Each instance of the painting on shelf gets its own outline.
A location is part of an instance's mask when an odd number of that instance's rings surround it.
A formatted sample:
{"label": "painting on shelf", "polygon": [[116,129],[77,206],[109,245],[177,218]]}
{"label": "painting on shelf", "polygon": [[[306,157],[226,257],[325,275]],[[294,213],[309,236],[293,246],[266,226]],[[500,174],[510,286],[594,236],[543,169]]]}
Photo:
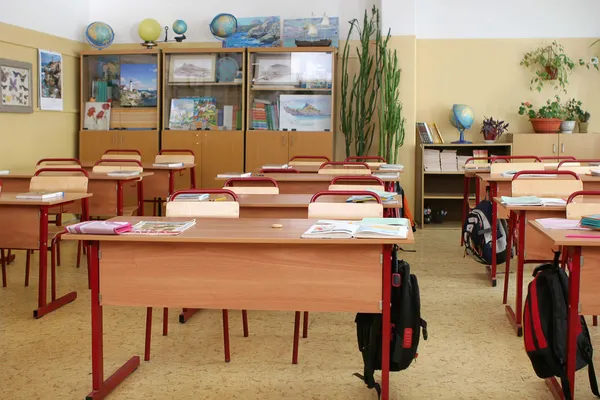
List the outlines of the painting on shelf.
{"label": "painting on shelf", "polygon": [[4,59],[0,59],[0,112],[33,113],[32,88],[32,64],[24,62],[10,60]]}
{"label": "painting on shelf", "polygon": [[84,129],[91,130],[110,130],[110,121],[111,103],[105,102],[86,102],[84,120]]}
{"label": "painting on shelf", "polygon": [[331,130],[331,95],[280,95],[280,130],[312,131],[322,131]]}
{"label": "painting on shelf", "polygon": [[293,70],[291,54],[284,54],[280,55],[274,54],[257,54],[254,69],[254,85],[274,85],[297,86],[299,85],[299,77],[297,72]]}
{"label": "painting on shelf", "polygon": [[172,99],[169,120],[169,129],[174,130],[191,130],[194,123],[195,105],[194,99],[188,98],[186,99]]}
{"label": "painting on shelf", "polygon": [[263,47],[281,47],[281,30],[280,17],[276,16],[270,17],[261,17],[237,18],[237,31],[223,42],[223,47],[228,48]]}
{"label": "painting on shelf", "polygon": [[290,19],[284,19],[283,24],[283,47],[296,47],[296,40],[307,41],[315,41],[325,39],[331,40],[331,47],[338,47],[339,43],[339,17],[312,17],[314,18]]}
{"label": "painting on shelf", "polygon": [[183,83],[206,82],[215,82],[216,78],[216,54],[199,54],[197,55],[171,55],[170,59],[169,78],[169,83]]}
{"label": "painting on shelf", "polygon": [[62,68],[62,54],[39,49],[39,58],[39,108],[42,110],[54,110],[58,111],[63,110],[63,103]]}
{"label": "painting on shelf", "polygon": [[157,64],[122,64],[120,74],[120,105],[123,107],[157,107]]}

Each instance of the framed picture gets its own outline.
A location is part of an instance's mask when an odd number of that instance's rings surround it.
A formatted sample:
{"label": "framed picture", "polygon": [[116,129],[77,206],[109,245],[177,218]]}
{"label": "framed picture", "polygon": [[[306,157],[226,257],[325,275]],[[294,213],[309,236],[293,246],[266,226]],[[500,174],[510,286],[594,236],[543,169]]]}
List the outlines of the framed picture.
{"label": "framed picture", "polygon": [[27,113],[33,113],[32,86],[32,64],[30,63],[4,59],[0,59],[0,112]]}
{"label": "framed picture", "polygon": [[[144,64],[122,63],[120,70],[120,80],[121,84],[120,95],[120,103],[122,107],[157,107],[157,65],[153,63]],[[105,82],[100,82],[103,89],[107,86]],[[103,96],[102,100],[108,99],[109,96]]]}
{"label": "framed picture", "polygon": [[274,85],[299,86],[299,73],[293,69],[291,54],[276,55],[278,54],[258,54],[256,57],[256,62],[254,66],[254,85]]}
{"label": "framed picture", "polygon": [[38,79],[39,83],[39,108],[42,110],[63,110],[63,96],[62,73],[62,54],[39,49],[39,75]]}
{"label": "framed picture", "polygon": [[286,130],[309,131],[328,131],[332,129],[331,122],[331,95],[282,95],[280,97],[280,130]]}
{"label": "framed picture", "polygon": [[91,130],[110,130],[110,119],[111,103],[107,102],[85,102],[84,129]]}
{"label": "framed picture", "polygon": [[269,16],[265,17],[255,17],[237,18],[237,31],[223,42],[223,48],[237,48],[260,47],[281,47],[281,22],[279,16]]}
{"label": "framed picture", "polygon": [[206,82],[216,82],[216,54],[198,54],[196,55],[171,55],[170,59],[169,78],[169,83],[183,83]]}

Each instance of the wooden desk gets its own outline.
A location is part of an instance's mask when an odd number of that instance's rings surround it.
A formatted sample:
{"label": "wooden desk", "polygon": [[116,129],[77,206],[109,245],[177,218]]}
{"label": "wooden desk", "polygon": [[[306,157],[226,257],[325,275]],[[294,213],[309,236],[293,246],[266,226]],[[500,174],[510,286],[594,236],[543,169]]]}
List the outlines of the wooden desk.
{"label": "wooden desk", "polygon": [[[313,195],[311,194],[290,194],[268,195],[260,195],[253,194],[249,195],[238,195],[238,201],[240,205],[240,218],[308,218],[308,206]],[[393,209],[402,208],[402,201],[401,196],[397,195],[398,203],[383,203],[384,209]],[[345,203],[345,197],[341,196],[327,196],[326,202],[334,202]]]}
{"label": "wooden desk", "polygon": [[[322,174],[300,174],[278,173],[264,175],[255,174],[254,176],[263,176],[272,178],[277,181],[279,188],[280,194],[314,194],[320,191],[325,191],[329,188],[331,181],[335,176]],[[397,182],[399,182],[401,178],[381,178],[384,183],[388,186],[388,190]],[[244,182],[244,186],[260,185],[260,182]],[[225,182],[229,178],[218,178],[217,176],[216,180]],[[365,181],[356,181],[356,184],[365,184]],[[351,180],[346,184],[353,184]],[[235,184],[239,186],[240,182]]]}
{"label": "wooden desk", "polygon": [[[568,251],[570,263],[569,281],[568,318],[566,352],[566,361],[567,377],[569,382],[572,399],[574,399],[577,342],[579,315],[600,315],[600,297],[598,289],[598,279],[600,275],[600,233],[577,230],[546,230],[538,223],[534,221],[528,221],[531,226],[551,241],[554,246],[563,246],[564,251]],[[555,378],[549,378],[546,382],[556,400],[563,398],[561,386]],[[594,239],[568,238],[567,235],[599,235]],[[580,267],[585,263],[585,268]]]}
{"label": "wooden desk", "polygon": [[[198,224],[178,236],[110,235],[65,235],[62,240],[84,240],[90,243],[91,304],[92,323],[92,391],[87,398],[102,399],[107,395],[140,365],[140,356],[132,357],[110,377],[105,381],[103,371],[103,332],[102,321],[103,305],[122,306],[266,310],[382,313],[382,399],[389,400],[389,366],[391,278],[391,253],[393,244],[401,245],[415,243],[411,231],[407,239],[300,239],[301,234],[316,221],[305,219],[203,219]],[[134,223],[145,218],[134,217],[117,219]],[[284,226],[279,229],[271,228],[275,222]],[[164,218],[164,220],[188,220],[185,218]],[[379,261],[383,251],[383,267]],[[103,256],[99,260],[99,249]]]}
{"label": "wooden desk", "polygon": [[[301,173],[317,173],[320,168],[320,165],[292,165],[291,167],[297,170]],[[376,172],[394,172],[403,173],[405,170],[387,169],[381,169],[377,166],[371,165],[370,167],[371,171]],[[261,169],[257,169],[254,173],[258,173]]]}
{"label": "wooden desk", "polygon": [[[529,263],[539,263],[551,261],[550,254],[552,247],[552,243],[543,235],[526,224],[526,220],[534,220],[538,218],[565,218],[566,210],[566,205],[562,206],[512,206],[502,205],[510,214],[509,226],[507,234],[507,251],[510,251],[512,244],[512,236],[510,233],[516,229],[518,241],[517,248],[516,293],[515,298],[515,310],[511,307],[507,300],[508,286],[508,271],[510,271],[510,258],[508,255],[506,260],[505,279],[503,298],[506,315],[518,336],[522,336],[523,286],[524,264]],[[495,203],[501,204],[501,198],[497,197],[493,199]]]}
{"label": "wooden desk", "polygon": [[[17,193],[3,192],[0,195],[0,226],[5,227],[0,232],[0,248],[6,249],[33,250],[39,250],[39,270],[38,307],[33,312],[34,318],[39,318],[75,300],[77,296],[77,292],[71,292],[58,299],[53,292],[51,302],[47,303],[47,261],[48,239],[48,217],[49,209],[81,200],[83,210],[87,210],[88,199],[93,194],[85,193],[66,193],[64,197],[45,200],[16,199]],[[87,218],[87,213],[84,211],[82,220]]]}

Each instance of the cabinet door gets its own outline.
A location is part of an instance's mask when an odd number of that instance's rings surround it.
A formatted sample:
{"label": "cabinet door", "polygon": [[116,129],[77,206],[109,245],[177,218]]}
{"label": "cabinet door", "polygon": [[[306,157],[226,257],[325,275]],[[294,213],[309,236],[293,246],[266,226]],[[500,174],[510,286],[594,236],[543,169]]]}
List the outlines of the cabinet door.
{"label": "cabinet door", "polygon": [[143,162],[153,162],[155,157],[158,152],[158,131],[147,131],[130,130],[126,131],[119,131],[119,140],[118,149],[135,149],[141,152]]}
{"label": "cabinet door", "polygon": [[201,161],[202,188],[221,188],[224,182],[215,180],[217,174],[227,172],[242,172],[244,168],[244,136],[242,131],[204,131],[202,134],[202,152]]}
{"label": "cabinet door", "polygon": [[[201,131],[185,131],[169,130],[162,133],[162,149],[181,149],[190,150],[194,152],[196,167],[196,188],[202,188],[201,175],[202,142]],[[189,172],[187,171],[182,173],[178,173],[175,178],[175,186],[176,190],[181,189],[185,189],[190,187],[190,181]]]}
{"label": "cabinet door", "polygon": [[289,158],[296,156],[326,156],[333,160],[333,132],[304,132],[294,131],[289,133]]}
{"label": "cabinet door", "polygon": [[266,164],[281,164],[289,162],[288,141],[288,132],[284,131],[246,131],[246,164],[245,168],[247,172],[253,172]]}
{"label": "cabinet door", "polygon": [[109,149],[114,149],[118,148],[118,137],[119,133],[116,131],[105,130],[101,131],[81,130],[79,137],[79,159],[83,162],[92,163],[100,159],[104,152]]}
{"label": "cabinet door", "polygon": [[512,134],[513,144],[512,155],[524,155],[547,156],[559,156],[559,134]]}
{"label": "cabinet door", "polygon": [[560,140],[560,155],[573,156],[579,159],[597,159],[600,155],[600,135],[588,133],[589,134],[574,133],[576,134],[559,134]]}

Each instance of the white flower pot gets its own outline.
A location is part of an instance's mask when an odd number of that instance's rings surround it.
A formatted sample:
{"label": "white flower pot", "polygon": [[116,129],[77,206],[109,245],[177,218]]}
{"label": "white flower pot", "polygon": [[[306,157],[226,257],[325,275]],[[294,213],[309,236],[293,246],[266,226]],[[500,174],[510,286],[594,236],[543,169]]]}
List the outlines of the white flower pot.
{"label": "white flower pot", "polygon": [[561,133],[572,133],[575,127],[576,123],[576,121],[563,121],[560,126]]}

